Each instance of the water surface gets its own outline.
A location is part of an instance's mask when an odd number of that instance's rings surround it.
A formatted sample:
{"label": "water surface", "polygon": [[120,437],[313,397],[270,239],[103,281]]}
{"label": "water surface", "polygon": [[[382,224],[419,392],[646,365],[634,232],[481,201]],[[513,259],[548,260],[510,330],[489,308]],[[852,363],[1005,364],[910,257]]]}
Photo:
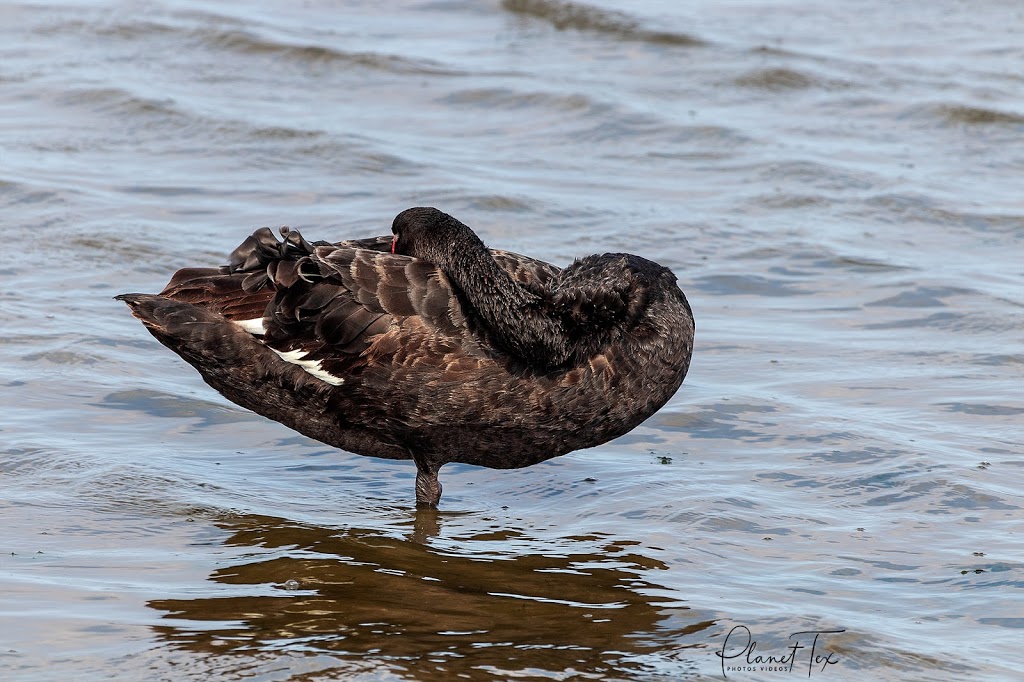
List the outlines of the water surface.
{"label": "water surface", "polygon": [[[266,2],[254,7],[212,0],[145,3],[25,2],[0,6],[0,198],[8,239],[0,257],[0,373],[5,408],[0,427],[0,672],[9,680],[179,680],[722,679],[724,662],[728,679],[1003,680],[1014,676],[1024,620],[1024,349],[1024,151],[1023,11],[1012,3],[939,1],[925,10],[903,2],[574,3],[540,0],[413,2]],[[255,226],[291,224],[317,240],[385,234],[395,213],[412,205],[436,205],[472,225],[488,244],[561,263],[594,251],[630,251],[673,267],[696,312],[697,344],[689,378],[664,410],[623,439],[517,472],[445,466],[442,511],[418,516],[411,507],[414,466],[337,452],[231,405],[147,334],[112,295],[160,289],[176,267],[219,263]],[[764,655],[782,656],[801,643],[792,673],[745,664],[746,632]],[[811,631],[828,661],[810,666]]]}

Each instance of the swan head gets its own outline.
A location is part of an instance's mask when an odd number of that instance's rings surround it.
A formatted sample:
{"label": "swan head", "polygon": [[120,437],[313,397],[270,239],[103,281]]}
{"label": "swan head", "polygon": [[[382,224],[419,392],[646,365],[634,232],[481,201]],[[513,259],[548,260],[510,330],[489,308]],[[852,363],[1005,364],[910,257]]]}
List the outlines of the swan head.
{"label": "swan head", "polygon": [[403,211],[397,215],[393,222],[392,229],[394,236],[392,243],[392,253],[414,257],[438,264],[445,264],[458,259],[459,255],[471,251],[483,251],[484,245],[469,227],[450,215],[432,207],[414,207]]}

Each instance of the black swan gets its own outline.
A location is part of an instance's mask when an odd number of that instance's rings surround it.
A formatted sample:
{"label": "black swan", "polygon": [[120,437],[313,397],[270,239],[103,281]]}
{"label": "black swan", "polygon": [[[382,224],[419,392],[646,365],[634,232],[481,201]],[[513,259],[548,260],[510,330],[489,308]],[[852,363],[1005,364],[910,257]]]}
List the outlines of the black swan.
{"label": "black swan", "polygon": [[415,461],[417,506],[436,507],[442,493],[437,470],[450,461],[495,468],[522,468],[582,448],[595,446],[627,433],[662,407],[682,383],[691,359],[695,329],[691,309],[671,270],[638,256],[619,253],[587,256],[564,268],[513,253],[488,249],[469,227],[435,208],[406,209],[393,220],[393,236],[339,242],[307,242],[297,231],[281,228],[282,242],[267,228],[258,229],[231,254],[229,265],[219,268],[186,268],[177,272],[160,295],[124,294],[119,296],[157,339],[196,368],[208,384],[235,403],[329,445],[363,455]]}

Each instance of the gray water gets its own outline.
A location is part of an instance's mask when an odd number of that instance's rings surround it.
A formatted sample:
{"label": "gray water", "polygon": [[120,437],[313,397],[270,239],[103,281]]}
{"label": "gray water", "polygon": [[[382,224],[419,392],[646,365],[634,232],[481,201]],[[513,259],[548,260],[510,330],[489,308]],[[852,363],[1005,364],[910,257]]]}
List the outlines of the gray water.
{"label": "gray water", "polygon": [[[175,1],[0,4],[0,202],[6,239],[0,254],[0,677],[4,680],[447,680],[456,679],[1005,680],[1020,676],[1024,615],[1024,8],[1013,2],[667,2],[463,1],[249,3]],[[385,235],[396,212],[413,205],[435,205],[473,226],[488,244],[564,264],[593,251],[630,251],[673,267],[696,312],[697,342],[689,378],[670,404],[631,435],[517,472],[447,466],[441,514],[417,514],[412,507],[414,466],[334,451],[225,402],[110,298],[123,291],[158,291],[179,266],[218,264],[254,227],[288,224],[315,240]]]}

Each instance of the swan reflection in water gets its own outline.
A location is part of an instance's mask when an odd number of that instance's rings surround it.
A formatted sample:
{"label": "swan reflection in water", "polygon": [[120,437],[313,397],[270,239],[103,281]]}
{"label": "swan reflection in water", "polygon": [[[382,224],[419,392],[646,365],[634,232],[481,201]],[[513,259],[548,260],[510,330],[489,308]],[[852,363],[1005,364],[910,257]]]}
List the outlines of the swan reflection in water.
{"label": "swan reflection in water", "polygon": [[[210,575],[213,582],[239,588],[224,596],[152,600],[148,606],[164,613],[164,623],[154,626],[157,636],[177,648],[219,657],[217,671],[235,666],[253,672],[253,664],[277,653],[322,671],[374,671],[399,678],[446,679],[463,676],[563,673],[570,670],[587,677],[664,673],[692,668],[695,657],[705,658],[706,629],[714,625],[710,616],[669,601],[666,589],[647,580],[646,574],[668,566],[638,552],[638,544],[596,533],[538,541],[522,530],[476,530],[461,537],[431,537],[437,532],[438,512],[422,511],[404,528],[325,528],[267,516],[239,516],[218,520],[217,525],[231,534],[224,543],[235,548],[260,548]],[[231,654],[240,659],[234,663],[222,659]]]}

